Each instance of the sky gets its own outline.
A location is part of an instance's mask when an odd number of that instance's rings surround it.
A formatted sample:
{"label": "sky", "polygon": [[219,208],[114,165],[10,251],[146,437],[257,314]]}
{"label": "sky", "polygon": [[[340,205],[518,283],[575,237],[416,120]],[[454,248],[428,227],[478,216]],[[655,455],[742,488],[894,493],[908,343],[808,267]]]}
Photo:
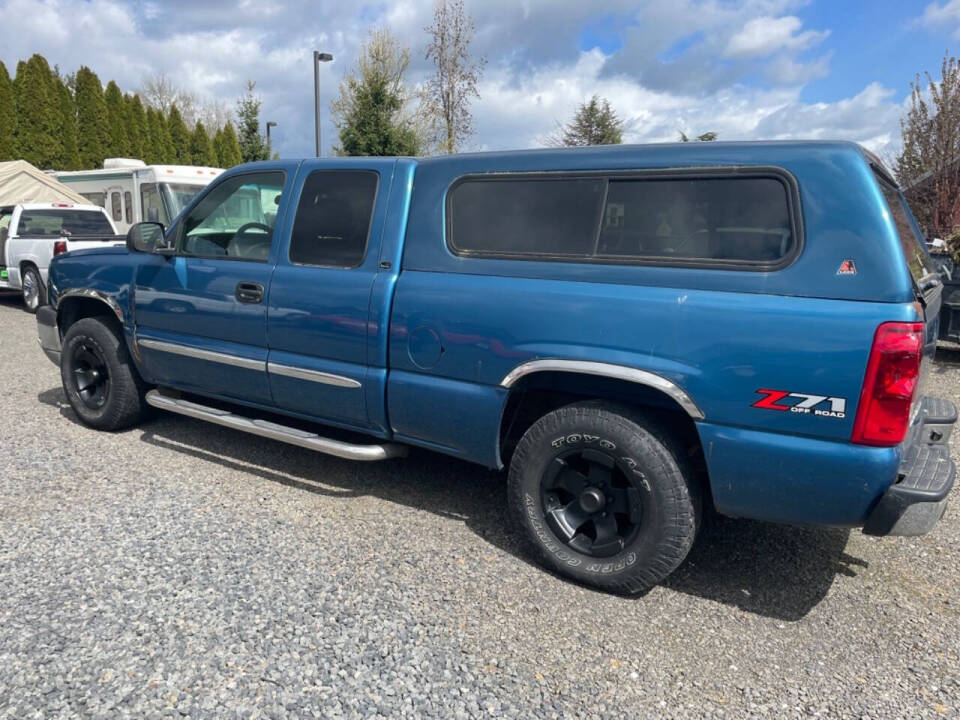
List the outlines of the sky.
{"label": "sky", "polygon": [[[464,150],[491,150],[540,146],[592,94],[607,98],[625,124],[625,142],[672,142],[680,135],[716,131],[723,140],[810,138],[851,139],[887,156],[899,148],[899,127],[916,73],[937,72],[945,52],[960,54],[960,0],[465,0],[477,27],[471,51],[486,62],[473,107],[475,131]],[[434,0],[289,0],[137,0],[0,0],[0,58],[12,73],[17,61],[38,52],[67,72],[87,64],[106,82],[114,78],[124,91],[136,91],[151,74],[162,73],[196,95],[233,104],[251,78],[263,102],[261,119],[279,123],[272,131],[275,149],[285,158],[314,155],[312,50],[331,53],[335,61],[321,65],[324,152],[336,141],[328,105],[371,28],[386,27],[411,50],[410,83],[421,83],[432,69],[425,56]]]}

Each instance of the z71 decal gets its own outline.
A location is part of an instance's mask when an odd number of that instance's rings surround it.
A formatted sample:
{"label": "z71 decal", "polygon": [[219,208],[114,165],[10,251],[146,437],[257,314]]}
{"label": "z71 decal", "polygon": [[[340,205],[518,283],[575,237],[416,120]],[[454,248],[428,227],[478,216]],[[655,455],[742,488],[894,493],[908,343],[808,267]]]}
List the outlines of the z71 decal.
{"label": "z71 decal", "polygon": [[757,393],[766,396],[752,404],[752,407],[764,409],[797,413],[836,418],[845,418],[846,404],[846,398],[825,396],[779,390],[763,389],[757,389]]}

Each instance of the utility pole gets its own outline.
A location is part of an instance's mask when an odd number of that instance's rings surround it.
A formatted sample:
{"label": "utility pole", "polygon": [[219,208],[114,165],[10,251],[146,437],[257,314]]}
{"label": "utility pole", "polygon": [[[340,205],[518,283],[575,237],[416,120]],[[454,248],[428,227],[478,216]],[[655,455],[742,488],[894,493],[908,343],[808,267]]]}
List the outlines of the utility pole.
{"label": "utility pole", "polygon": [[321,53],[315,50],[313,53],[314,75],[315,107],[315,123],[316,157],[322,157],[321,132],[320,86],[319,75],[320,62],[329,62],[333,60],[333,56],[328,53]]}

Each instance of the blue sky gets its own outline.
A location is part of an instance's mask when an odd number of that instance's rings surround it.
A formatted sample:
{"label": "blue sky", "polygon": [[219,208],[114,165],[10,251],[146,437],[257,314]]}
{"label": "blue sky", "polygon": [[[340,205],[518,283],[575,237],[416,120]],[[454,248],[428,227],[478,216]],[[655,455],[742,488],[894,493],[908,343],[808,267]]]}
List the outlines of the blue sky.
{"label": "blue sky", "polygon": [[[680,132],[719,131],[721,139],[844,138],[859,141],[882,153],[895,153],[899,143],[899,122],[914,74],[938,69],[945,50],[960,53],[960,0],[607,0],[598,4],[578,0],[466,0],[476,23],[475,52],[488,60],[474,110],[475,132],[466,149],[492,149],[537,146],[592,93],[608,98],[626,123],[628,142],[675,140]],[[336,61],[323,67],[325,146],[336,138],[327,106],[370,28],[386,26],[411,50],[410,83],[422,83],[430,68],[424,57],[433,0],[327,2],[312,0],[137,0],[0,0],[1,59],[10,68],[36,51],[68,71],[85,64],[130,92],[151,75],[161,72],[209,106],[232,107],[247,78],[255,79],[263,101],[263,117],[280,123],[274,131],[276,147],[286,157],[313,153],[311,50],[333,52]]]}

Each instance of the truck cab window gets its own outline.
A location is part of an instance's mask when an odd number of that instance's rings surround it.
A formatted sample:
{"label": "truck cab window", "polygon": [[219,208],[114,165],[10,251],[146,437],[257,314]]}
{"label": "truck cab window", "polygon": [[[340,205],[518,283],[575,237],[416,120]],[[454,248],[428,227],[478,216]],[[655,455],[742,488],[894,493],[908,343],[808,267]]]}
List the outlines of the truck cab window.
{"label": "truck cab window", "polygon": [[[184,220],[181,250],[183,254],[191,256],[233,258],[247,260],[266,261],[269,256],[278,204],[284,181],[283,172],[270,172],[235,176],[220,184],[198,203]],[[263,207],[264,197],[270,198],[270,208]]]}
{"label": "truck cab window", "polygon": [[364,258],[379,176],[372,171],[314,171],[305,181],[296,216],[290,244],[290,261],[296,264],[347,268],[359,266]]}

